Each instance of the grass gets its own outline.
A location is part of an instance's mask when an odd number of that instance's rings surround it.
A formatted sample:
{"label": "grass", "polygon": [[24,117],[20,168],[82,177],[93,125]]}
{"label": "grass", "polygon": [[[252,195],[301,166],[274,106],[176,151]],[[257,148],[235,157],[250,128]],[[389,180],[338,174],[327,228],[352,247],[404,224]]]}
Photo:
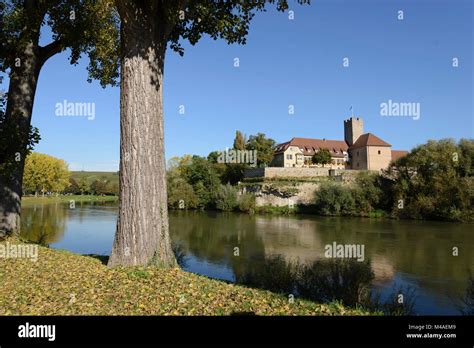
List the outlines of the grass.
{"label": "grass", "polygon": [[36,196],[38,197],[32,196],[26,196],[22,197],[22,204],[35,204],[58,203],[67,203],[73,200],[77,203],[84,202],[103,202],[118,201],[118,196],[107,196],[85,195],[61,195],[57,196]]}
{"label": "grass", "polygon": [[263,206],[259,206],[255,208],[255,212],[259,214],[280,215],[288,215],[295,214],[299,213],[298,208],[298,206],[291,208],[287,206],[278,206],[267,205]]}
{"label": "grass", "polygon": [[86,182],[89,187],[91,183],[96,180],[103,181],[107,181],[112,183],[116,182],[117,184],[119,181],[119,176],[117,172],[100,172],[80,171],[72,171],[71,173],[71,177],[78,182],[82,181],[82,180]]}
{"label": "grass", "polygon": [[[26,258],[0,258],[0,315],[233,315],[240,314],[275,315],[367,315],[372,314],[364,310],[347,308],[336,302],[321,304],[295,298],[291,304],[289,296],[227,283],[186,272],[178,268],[170,269],[142,268],[122,268],[110,269],[96,258],[38,246],[38,260],[34,262]],[[9,244],[21,243],[14,239],[8,239]]]}

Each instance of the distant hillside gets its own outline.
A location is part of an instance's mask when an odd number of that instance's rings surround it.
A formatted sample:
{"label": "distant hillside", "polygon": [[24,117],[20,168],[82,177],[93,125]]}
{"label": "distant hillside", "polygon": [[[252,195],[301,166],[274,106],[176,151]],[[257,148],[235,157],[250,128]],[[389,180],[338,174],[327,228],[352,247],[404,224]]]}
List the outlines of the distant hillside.
{"label": "distant hillside", "polygon": [[118,172],[99,172],[79,171],[71,171],[71,177],[77,182],[84,180],[88,186],[97,180],[103,182],[105,181],[112,184],[119,182],[119,177]]}

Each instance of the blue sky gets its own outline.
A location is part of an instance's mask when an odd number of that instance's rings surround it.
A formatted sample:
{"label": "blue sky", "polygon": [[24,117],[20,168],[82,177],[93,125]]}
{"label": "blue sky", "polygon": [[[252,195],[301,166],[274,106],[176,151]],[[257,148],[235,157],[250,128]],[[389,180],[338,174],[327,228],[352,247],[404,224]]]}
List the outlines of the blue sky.
{"label": "blue sky", "polygon": [[[164,93],[166,158],[188,154],[206,155],[213,150],[221,150],[231,145],[237,128],[248,135],[261,132],[281,143],[294,137],[343,139],[343,120],[351,115],[351,104],[355,115],[364,118],[365,131],[373,133],[392,144],[394,149],[409,149],[430,139],[474,137],[473,114],[473,4],[471,0],[353,0],[313,0],[311,6],[292,6],[295,18],[289,21],[287,13],[279,13],[272,9],[265,13],[258,13],[252,23],[246,46],[237,46],[205,38],[195,46],[186,45],[184,58],[169,50],[166,58]],[[118,170],[119,150],[119,88],[102,89],[97,82],[87,83],[86,59],[76,66],[69,66],[66,52],[49,59],[41,73],[33,115],[33,124],[40,129],[42,139],[35,150],[65,159],[73,170]],[[94,121],[83,117],[59,117],[55,115],[55,105],[64,101],[76,102],[92,102],[96,104],[96,115]],[[417,121],[410,117],[385,117],[380,115],[380,104],[388,101],[420,103],[421,116]],[[453,58],[459,58],[459,67],[452,67]],[[179,105],[185,105],[185,115],[179,114]],[[344,57],[349,58],[349,67],[342,66]],[[240,58],[240,67],[234,67],[234,58]],[[289,105],[294,105],[295,114],[288,114]],[[404,20],[398,20],[399,10],[403,10]]]}

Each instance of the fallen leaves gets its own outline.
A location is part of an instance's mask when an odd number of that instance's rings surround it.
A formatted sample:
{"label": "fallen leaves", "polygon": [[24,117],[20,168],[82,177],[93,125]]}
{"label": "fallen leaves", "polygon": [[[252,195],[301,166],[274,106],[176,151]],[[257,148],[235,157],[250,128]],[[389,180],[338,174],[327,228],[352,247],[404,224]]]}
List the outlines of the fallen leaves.
{"label": "fallen leaves", "polygon": [[296,299],[289,305],[287,297],[262,290],[248,288],[211,279],[177,269],[161,269],[140,267],[109,269],[95,258],[74,254],[70,252],[39,247],[39,253],[37,263],[27,259],[0,259],[0,315],[226,315],[248,313],[254,313],[258,315],[370,315],[361,309],[346,308],[339,304],[320,304]]}

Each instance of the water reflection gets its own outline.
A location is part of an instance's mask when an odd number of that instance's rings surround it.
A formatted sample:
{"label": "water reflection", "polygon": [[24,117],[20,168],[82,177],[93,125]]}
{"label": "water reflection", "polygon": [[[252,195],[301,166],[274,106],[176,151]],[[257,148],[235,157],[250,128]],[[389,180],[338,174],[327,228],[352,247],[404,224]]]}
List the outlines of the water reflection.
{"label": "water reflection", "polygon": [[21,225],[21,236],[26,239],[44,246],[48,246],[53,243],[58,242],[63,236],[66,229],[68,210],[64,209],[64,206],[60,204],[51,204],[47,205],[39,204],[28,206],[27,213],[22,214]]}
{"label": "water reflection", "polygon": [[[171,211],[170,216],[170,231],[174,242],[178,244],[185,257],[185,270],[230,281],[245,282],[253,272],[254,279],[268,268],[268,261],[277,256],[287,263],[312,264],[323,257],[324,246],[335,241],[340,244],[365,244],[365,258],[370,258],[373,275],[372,288],[381,291],[381,299],[386,301],[397,288],[415,288],[417,292],[416,312],[422,314],[459,314],[450,299],[459,297],[465,290],[467,280],[474,264],[472,225],[451,223],[361,219],[306,216],[252,216],[244,214],[209,212]],[[23,207],[22,220],[22,236],[36,242],[56,248],[61,248],[84,254],[110,254],[115,231],[117,208],[115,204],[76,204],[76,209],[69,209],[67,204],[32,205]],[[273,272],[280,275],[278,282],[284,283],[285,274],[282,270]],[[452,250],[453,246],[459,247],[459,256],[453,256]]]}

